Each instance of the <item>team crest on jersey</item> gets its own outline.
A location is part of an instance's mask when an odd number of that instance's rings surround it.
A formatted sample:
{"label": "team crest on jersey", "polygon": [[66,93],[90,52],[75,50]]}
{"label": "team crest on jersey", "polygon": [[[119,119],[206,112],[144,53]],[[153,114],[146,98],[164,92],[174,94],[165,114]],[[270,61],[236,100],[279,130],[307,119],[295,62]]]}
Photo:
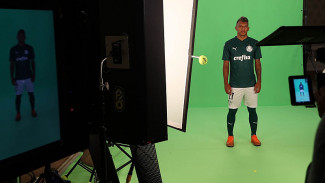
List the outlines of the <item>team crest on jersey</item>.
{"label": "team crest on jersey", "polygon": [[252,52],[253,51],[253,47],[249,45],[246,47],[246,51],[248,52]]}
{"label": "team crest on jersey", "polygon": [[24,54],[26,54],[26,55],[30,52],[28,50],[24,50]]}

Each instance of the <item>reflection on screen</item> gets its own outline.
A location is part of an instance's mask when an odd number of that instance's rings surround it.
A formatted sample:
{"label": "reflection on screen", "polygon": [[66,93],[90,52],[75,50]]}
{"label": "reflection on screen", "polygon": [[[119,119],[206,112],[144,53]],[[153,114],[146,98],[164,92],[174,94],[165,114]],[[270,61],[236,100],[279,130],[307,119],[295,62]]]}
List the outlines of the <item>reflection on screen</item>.
{"label": "reflection on screen", "polygon": [[308,79],[294,79],[295,98],[297,103],[306,102],[310,102],[310,98],[308,84]]}
{"label": "reflection on screen", "polygon": [[0,83],[1,87],[0,98],[0,148],[0,160],[2,160],[20,154],[56,141],[60,139],[60,129],[56,65],[53,12],[52,11],[36,10],[26,10],[0,9],[0,71]]}

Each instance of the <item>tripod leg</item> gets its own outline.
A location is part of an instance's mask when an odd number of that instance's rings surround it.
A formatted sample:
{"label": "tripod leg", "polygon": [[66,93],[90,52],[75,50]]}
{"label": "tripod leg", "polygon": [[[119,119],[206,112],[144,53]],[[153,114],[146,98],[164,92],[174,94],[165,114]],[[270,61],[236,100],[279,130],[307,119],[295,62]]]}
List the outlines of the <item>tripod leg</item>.
{"label": "tripod leg", "polygon": [[92,134],[94,135],[90,135],[90,140],[89,149],[94,165],[95,168],[100,181],[103,182],[110,182],[119,183],[119,179],[118,178],[113,160],[109,150],[106,144],[106,139],[103,134]]}
{"label": "tripod leg", "polygon": [[156,151],[155,146],[154,144],[147,144],[147,145],[140,146],[142,145],[131,146],[131,149],[133,160],[132,160],[135,165],[135,170],[136,168],[137,175],[139,182],[144,183],[151,183],[153,182],[158,183],[162,183],[161,175],[158,160]]}
{"label": "tripod leg", "polygon": [[132,162],[130,168],[126,181],[126,183],[129,183],[131,180],[134,168],[134,164]]}
{"label": "tripod leg", "polygon": [[67,179],[68,177],[76,167],[79,163],[80,163],[81,159],[80,157],[79,159],[72,168],[66,175]]}
{"label": "tripod leg", "polygon": [[47,182],[51,182],[51,168],[50,164],[46,164],[45,166],[44,173],[40,175],[41,176],[37,179],[36,183],[41,183],[45,181]]}
{"label": "tripod leg", "polygon": [[93,178],[93,176],[95,173],[95,169],[94,167],[91,173],[91,176],[89,180],[89,182],[91,182]]}

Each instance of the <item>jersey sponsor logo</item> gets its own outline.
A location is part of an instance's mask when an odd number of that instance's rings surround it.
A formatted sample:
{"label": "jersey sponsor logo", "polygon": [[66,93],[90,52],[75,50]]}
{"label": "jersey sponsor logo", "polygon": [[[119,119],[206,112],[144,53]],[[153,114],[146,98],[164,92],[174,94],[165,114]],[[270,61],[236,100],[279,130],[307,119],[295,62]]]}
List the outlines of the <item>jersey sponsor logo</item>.
{"label": "jersey sponsor logo", "polygon": [[18,61],[24,61],[28,60],[28,57],[24,56],[16,58],[16,61],[20,62]]}
{"label": "jersey sponsor logo", "polygon": [[241,55],[243,56],[238,56],[234,57],[234,60],[241,60],[239,61],[250,60],[251,58],[251,57],[246,55]]}
{"label": "jersey sponsor logo", "polygon": [[248,52],[252,52],[253,51],[253,47],[249,45],[246,47],[246,51]]}

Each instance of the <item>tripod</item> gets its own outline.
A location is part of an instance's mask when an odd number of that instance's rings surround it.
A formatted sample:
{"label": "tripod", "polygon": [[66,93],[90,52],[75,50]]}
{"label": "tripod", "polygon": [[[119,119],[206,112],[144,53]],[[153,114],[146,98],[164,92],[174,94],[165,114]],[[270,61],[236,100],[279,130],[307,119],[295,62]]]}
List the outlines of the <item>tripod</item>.
{"label": "tripod", "polygon": [[44,183],[44,180],[47,183],[70,183],[70,181],[67,181],[63,180],[57,172],[58,171],[52,170],[51,171],[51,167],[50,164],[46,164],[45,167],[44,173],[40,175],[41,176],[37,179],[36,183]]}
{"label": "tripod", "polygon": [[[112,142],[107,135],[107,129],[105,115],[106,113],[105,92],[109,90],[109,85],[106,81],[105,85],[102,76],[102,71],[103,63],[108,59],[106,58],[101,61],[100,75],[100,79],[101,105],[101,121],[98,126],[90,136],[90,140],[89,149],[100,183],[120,183],[117,175],[117,171],[119,171],[128,165],[131,164],[129,172],[127,178],[128,183],[131,179],[134,166],[137,170],[138,178],[140,183],[158,183],[162,182],[159,167],[155,148],[154,144],[148,144],[143,146],[135,145],[126,145]],[[124,154],[131,159],[116,170],[109,148],[109,146],[114,146],[114,145],[120,149]],[[129,155],[122,147],[129,147],[133,156]]]}
{"label": "tripod", "polygon": [[101,183],[118,183],[119,181],[116,171],[114,163],[106,141],[110,142],[106,135],[107,131],[105,115],[106,109],[105,96],[105,92],[109,90],[109,86],[107,82],[106,85],[104,85],[102,73],[103,64],[108,58],[104,58],[101,62],[100,69],[100,78],[99,82],[101,97],[101,121],[97,128],[96,127],[91,135],[90,133],[89,145],[89,149],[96,171],[99,179]]}

